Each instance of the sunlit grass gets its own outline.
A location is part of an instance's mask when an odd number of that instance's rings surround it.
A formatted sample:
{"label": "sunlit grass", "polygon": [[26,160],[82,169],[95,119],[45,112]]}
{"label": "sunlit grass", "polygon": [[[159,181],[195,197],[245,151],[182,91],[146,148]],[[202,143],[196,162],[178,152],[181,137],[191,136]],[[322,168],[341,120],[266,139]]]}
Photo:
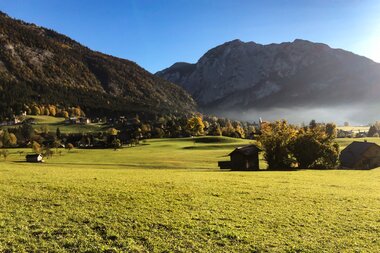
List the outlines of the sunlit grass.
{"label": "sunlit grass", "polygon": [[380,170],[364,171],[337,171],[253,172],[223,172],[217,169],[217,161],[223,159],[233,147],[251,142],[226,138],[214,142],[200,143],[190,139],[151,140],[140,146],[118,150],[62,150],[62,156],[57,155],[42,164],[29,164],[18,161],[24,160],[14,149],[7,162],[0,162],[0,252],[129,252],[333,252],[380,252],[380,246]]}

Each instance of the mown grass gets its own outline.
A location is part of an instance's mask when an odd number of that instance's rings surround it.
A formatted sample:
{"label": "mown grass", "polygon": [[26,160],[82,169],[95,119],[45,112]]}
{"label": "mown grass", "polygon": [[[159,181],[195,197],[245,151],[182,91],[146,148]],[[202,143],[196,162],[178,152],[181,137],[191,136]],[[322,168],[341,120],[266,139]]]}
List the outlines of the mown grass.
{"label": "mown grass", "polygon": [[63,156],[55,156],[43,164],[30,164],[19,162],[23,158],[14,153],[6,162],[0,162],[0,251],[7,252],[224,252],[380,252],[380,170],[362,171],[336,171],[254,172],[222,172],[217,169],[216,163],[234,147],[249,142],[227,138],[198,142],[191,138],[180,140],[151,140],[138,147],[119,150],[75,150],[71,152],[63,151]]}

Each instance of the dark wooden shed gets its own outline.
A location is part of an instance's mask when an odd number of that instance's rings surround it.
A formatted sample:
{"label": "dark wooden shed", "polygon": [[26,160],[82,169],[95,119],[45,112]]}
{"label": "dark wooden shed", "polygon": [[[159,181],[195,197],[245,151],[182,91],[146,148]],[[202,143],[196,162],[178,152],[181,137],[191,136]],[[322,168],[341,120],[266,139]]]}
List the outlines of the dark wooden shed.
{"label": "dark wooden shed", "polygon": [[372,169],[380,166],[380,146],[375,143],[367,142],[359,142],[355,141],[350,144],[341,152],[340,157],[340,163],[342,168],[355,169]]}
{"label": "dark wooden shed", "polygon": [[218,162],[220,169],[226,169],[246,171],[252,171],[259,170],[259,152],[261,152],[261,148],[260,150],[256,145],[247,145],[249,146],[238,147],[227,156],[230,156],[230,161],[222,161]]}
{"label": "dark wooden shed", "polygon": [[43,158],[41,154],[30,154],[26,155],[26,161],[29,162],[35,162],[35,163],[39,162],[43,162]]}

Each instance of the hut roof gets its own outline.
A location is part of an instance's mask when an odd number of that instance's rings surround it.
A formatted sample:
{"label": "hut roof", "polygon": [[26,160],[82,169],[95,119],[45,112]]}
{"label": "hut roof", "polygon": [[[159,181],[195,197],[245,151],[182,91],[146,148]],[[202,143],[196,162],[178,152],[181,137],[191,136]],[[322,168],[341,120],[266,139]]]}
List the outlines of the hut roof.
{"label": "hut roof", "polygon": [[43,155],[39,154],[28,154],[27,153],[26,158],[35,158]]}
{"label": "hut roof", "polygon": [[246,146],[236,148],[236,149],[229,154],[230,157],[232,154],[239,153],[244,155],[245,156],[249,156],[257,154],[257,153],[263,151],[260,149],[255,145],[251,144]]}
{"label": "hut roof", "polygon": [[361,142],[355,141],[350,144],[341,152],[340,159],[341,163],[345,165],[346,166],[354,166],[355,164],[369,148],[374,146],[380,149],[380,146],[375,143],[367,142]]}

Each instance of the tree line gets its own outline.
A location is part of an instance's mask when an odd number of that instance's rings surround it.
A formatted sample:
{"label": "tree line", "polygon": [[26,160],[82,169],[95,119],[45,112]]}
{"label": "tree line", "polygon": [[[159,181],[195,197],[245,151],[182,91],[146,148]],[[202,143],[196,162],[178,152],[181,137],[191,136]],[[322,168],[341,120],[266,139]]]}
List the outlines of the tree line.
{"label": "tree line", "polygon": [[[34,142],[44,147],[51,147],[56,146],[57,140],[62,144],[66,145],[69,143],[77,147],[98,148],[104,148],[125,145],[133,145],[137,144],[142,140],[152,138],[176,138],[205,135],[216,136],[225,136],[237,138],[248,138],[252,139],[258,132],[258,126],[254,123],[236,121],[232,121],[228,119],[209,116],[204,116],[199,114],[188,116],[170,114],[141,119],[138,115],[130,118],[121,120],[117,119],[111,120],[103,119],[104,125],[108,130],[101,131],[93,133],[62,133],[58,127],[55,132],[50,131],[46,125],[38,128],[33,127],[27,117],[22,124],[15,127],[10,127],[0,130],[0,147],[12,148],[13,147],[30,147]],[[65,110],[52,105],[40,106],[33,104],[29,108],[31,112],[49,111],[49,115],[58,114],[64,112],[71,115],[84,115],[83,111],[78,107],[69,108]]]}

